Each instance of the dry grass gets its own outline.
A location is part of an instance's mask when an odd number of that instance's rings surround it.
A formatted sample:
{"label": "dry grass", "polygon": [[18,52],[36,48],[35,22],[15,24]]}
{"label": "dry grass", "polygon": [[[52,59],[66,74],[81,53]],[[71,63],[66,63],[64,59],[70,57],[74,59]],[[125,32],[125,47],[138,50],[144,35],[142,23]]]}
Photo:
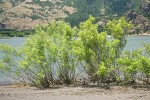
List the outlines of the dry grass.
{"label": "dry grass", "polygon": [[13,7],[11,3],[10,2],[6,2],[5,0],[5,2],[0,4],[0,6],[3,10],[7,10]]}
{"label": "dry grass", "polygon": [[[21,3],[18,5],[14,7],[12,7],[10,1],[6,1],[5,3],[7,4],[3,5],[3,9],[4,8],[8,10],[1,14],[0,15],[0,21],[10,26],[9,27],[9,28],[14,29],[22,30],[23,29],[31,29],[37,25],[37,24],[48,23],[52,20],[58,19],[61,18],[61,19],[67,17],[68,15],[64,12],[66,11],[70,13],[71,14],[77,11],[72,7],[64,6],[65,7],[57,6],[53,6],[50,11],[50,7],[48,7],[42,8],[40,5],[36,4],[32,4],[26,3],[29,1],[27,0],[26,1]],[[33,15],[37,15],[41,18],[35,19],[36,20],[31,19]],[[63,0],[50,0],[50,1],[55,3],[56,2],[63,2]]]}

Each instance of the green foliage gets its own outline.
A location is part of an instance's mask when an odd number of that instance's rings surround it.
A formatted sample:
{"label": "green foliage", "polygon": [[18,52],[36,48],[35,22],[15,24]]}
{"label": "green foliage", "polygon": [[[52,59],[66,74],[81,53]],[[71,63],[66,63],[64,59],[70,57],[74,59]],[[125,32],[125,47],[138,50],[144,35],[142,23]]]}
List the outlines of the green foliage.
{"label": "green foliage", "polygon": [[0,8],[0,14],[4,12],[2,8]]}
{"label": "green foliage", "polygon": [[110,0],[112,1],[108,0],[103,1],[106,3],[104,4],[108,4],[106,5],[110,7],[107,9],[107,14],[112,15],[117,14],[123,16],[121,15],[125,15],[123,14],[128,10],[132,8],[133,7],[129,8],[128,5],[128,4],[132,3],[131,0]]}
{"label": "green foliage", "polygon": [[113,35],[113,38],[119,40],[119,42],[116,52],[116,56],[119,57],[126,44],[127,40],[126,37],[126,35],[128,35],[129,31],[129,29],[130,31],[133,26],[132,25],[132,24],[127,22],[124,17],[121,17],[118,21],[116,20],[109,21],[106,26],[108,31],[108,35],[109,33],[112,37]]}
{"label": "green foliage", "polygon": [[103,62],[99,65],[99,68],[97,72],[101,77],[106,77],[107,73],[108,70],[106,68]]}
{"label": "green foliage", "polygon": [[146,76],[147,77],[149,78],[150,76],[150,59],[146,57],[141,57],[140,61],[141,59],[141,69],[142,71]]}
{"label": "green foliage", "polygon": [[[115,70],[115,66],[116,60],[119,56],[117,55],[120,55],[126,43],[126,34],[130,28],[130,24],[126,22],[124,18],[122,18],[117,21],[118,20],[109,21],[107,25],[107,28],[108,32],[102,32],[100,34],[98,31],[98,26],[97,24],[93,24],[95,20],[96,19],[91,16],[90,17],[86,22],[80,24],[80,29],[78,35],[78,41],[76,41],[76,47],[75,49],[78,54],[79,59],[86,63],[85,68],[88,75],[93,79],[98,81],[99,79],[99,78],[96,73],[98,72],[98,74],[104,76],[100,73],[104,71],[99,71],[104,68],[104,65],[108,71],[109,69],[110,71],[105,72],[105,74],[111,74],[111,71]],[[111,39],[107,38],[107,34],[109,32],[112,37]],[[102,68],[101,67],[102,64]],[[110,77],[112,77],[111,75]],[[123,43],[125,44],[122,44]]]}
{"label": "green foliage", "polygon": [[17,80],[20,81],[24,81],[24,78],[22,73],[21,75],[22,71],[21,69],[18,69],[18,62],[21,58],[20,52],[18,52],[18,49],[14,49],[14,48],[8,45],[2,44],[0,44],[0,50],[4,55],[3,59],[1,60],[0,61],[0,72],[7,76]]}
{"label": "green foliage", "polygon": [[11,29],[0,29],[0,35],[3,37],[22,37],[30,35],[34,33],[34,30],[24,30],[20,31]]}
{"label": "green foliage", "polygon": [[[90,14],[91,15],[95,17],[99,17],[100,15],[100,8],[102,4],[103,1],[101,0],[81,0],[83,1],[77,0],[66,0],[65,2],[64,0],[64,5],[67,5],[73,7],[77,9],[77,12],[73,14],[69,15],[69,17],[68,17],[64,20],[68,22],[73,26],[74,26],[78,25],[82,22],[87,20]],[[73,5],[72,3],[73,1]]]}
{"label": "green foliage", "polygon": [[138,0],[134,1],[136,0],[131,0],[131,3],[133,3],[132,9],[133,11],[141,13],[140,6],[144,4],[143,0]]}
{"label": "green foliage", "polygon": [[119,67],[121,67],[121,71],[123,71],[123,75],[125,79],[125,81],[134,80],[137,72],[139,72],[141,66],[140,65],[140,60],[142,53],[142,51],[140,50],[136,50],[132,52],[128,51],[125,51],[124,55],[120,58],[118,60]]}
{"label": "green foliage", "polygon": [[52,7],[53,5],[53,3],[51,2],[48,1],[50,0],[45,1],[35,0],[32,1],[37,4],[38,4],[43,7],[49,6]]}
{"label": "green foliage", "polygon": [[[41,86],[48,87],[54,84],[56,80],[59,80],[59,83],[64,84],[70,84],[74,81],[75,75],[75,70],[77,66],[76,57],[75,59],[74,51],[72,50],[75,37],[74,38],[76,31],[75,33],[76,28],[72,28],[67,24],[63,22],[59,21],[61,22],[53,22],[51,23],[47,26],[38,26],[35,30],[35,35],[30,36],[27,40],[24,45],[18,52],[21,52],[21,60],[19,57],[19,61],[14,64],[18,65],[14,65],[13,57],[18,57],[18,55],[9,56],[7,56],[10,51],[10,55],[17,51],[13,48],[7,50],[7,46],[4,46],[1,48],[4,52],[3,62],[1,66],[4,66],[4,68],[10,68],[7,71],[11,72],[14,76],[19,76],[17,75],[23,74],[25,79],[23,80],[26,80],[30,82],[36,86]],[[13,69],[17,69],[17,72],[12,71],[10,70],[15,70]],[[8,65],[12,64],[11,65],[11,66]]]}
{"label": "green foliage", "polygon": [[150,44],[144,44],[144,49],[145,51],[143,52],[146,52],[146,55],[141,57],[140,59],[141,67],[141,72],[144,73],[147,79],[146,82],[146,84],[149,83],[150,71],[150,58],[147,57],[150,57]]}
{"label": "green foliage", "polygon": [[[131,51],[126,51],[122,57],[118,59],[118,66],[122,72],[125,79],[123,79],[127,82],[131,80],[136,80],[138,78],[139,80],[139,77],[143,77],[141,80],[144,81],[146,80],[144,78],[147,78],[146,83],[149,83],[148,79],[150,76],[150,59],[148,58],[149,56],[143,54],[143,50],[137,50],[130,52]],[[149,44],[144,44],[145,47],[145,51],[144,52],[148,53],[149,51]]]}
{"label": "green foliage", "polygon": [[[69,22],[72,26],[77,26],[82,22],[87,20],[89,15],[91,15],[95,17],[96,18],[103,18],[107,16],[108,17],[110,17],[110,19],[116,15],[117,15],[116,17],[118,18],[125,15],[127,11],[128,11],[132,10],[136,12],[141,13],[140,6],[143,5],[143,1],[141,0],[81,0],[83,1],[77,0],[66,0],[61,4],[64,5],[65,5],[73,7],[77,9],[77,12],[70,15],[66,18],[65,17],[65,21]],[[148,17],[148,12],[147,14],[144,15]]]}
{"label": "green foliage", "polygon": [[[126,22],[124,17],[117,20],[113,20],[108,22],[106,26],[106,31],[98,33],[98,25],[94,24],[95,18],[90,15],[89,19],[82,23],[81,23],[79,28],[73,27],[66,23],[61,21],[56,22],[52,22],[45,26],[37,26],[35,29],[35,34],[29,37],[26,41],[24,45],[19,49],[6,45],[0,45],[0,50],[3,54],[3,58],[0,62],[0,71],[4,74],[12,77],[24,82],[26,81],[31,83],[37,86],[41,86],[48,87],[57,84],[73,84],[77,78],[77,76],[83,77],[79,75],[81,71],[80,71],[79,67],[83,68],[86,75],[89,76],[92,82],[97,82],[101,81],[101,83],[105,83],[109,80],[113,79],[117,79],[118,81],[122,80],[121,74],[124,78],[124,81],[127,82],[130,80],[134,80],[137,78],[137,74],[139,73],[148,79],[150,76],[150,59],[148,58],[150,54],[150,48],[149,44],[144,44],[144,51],[140,50],[132,51],[133,52],[127,51],[123,54],[122,53],[123,49],[126,44],[126,35],[131,28],[133,28],[131,24]],[[112,37],[107,37],[109,33]]]}
{"label": "green foliage", "polygon": [[145,48],[146,55],[150,57],[150,44],[144,44],[144,48]]}
{"label": "green foliage", "polygon": [[33,20],[35,20],[42,18],[41,17],[37,15],[33,15],[29,17]]}

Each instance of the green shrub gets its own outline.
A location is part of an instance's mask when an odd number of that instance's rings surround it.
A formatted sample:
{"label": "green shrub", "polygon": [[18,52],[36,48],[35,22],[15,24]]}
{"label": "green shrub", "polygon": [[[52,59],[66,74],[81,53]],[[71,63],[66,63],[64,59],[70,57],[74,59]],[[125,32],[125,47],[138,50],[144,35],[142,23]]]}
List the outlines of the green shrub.
{"label": "green shrub", "polygon": [[[137,53],[130,54],[126,54],[121,58],[121,54],[124,47],[126,43],[126,35],[132,26],[131,24],[126,22],[124,17],[118,20],[113,20],[108,22],[106,26],[106,31],[99,33],[98,30],[98,25],[94,24],[95,18],[91,16],[88,20],[80,24],[80,28],[72,27],[67,23],[60,21],[56,22],[52,22],[46,26],[39,26],[35,28],[35,34],[30,36],[25,42],[25,43],[20,49],[14,48],[10,46],[4,45],[0,45],[0,49],[4,54],[3,58],[0,62],[0,71],[4,74],[12,77],[23,82],[29,82],[39,87],[40,86],[47,87],[52,86],[56,84],[73,84],[77,79],[77,77],[82,77],[81,73],[86,71],[86,75],[89,76],[92,82],[96,82],[100,81],[105,84],[107,80],[110,80],[115,78],[120,79],[117,75],[118,68],[119,69],[128,76],[130,75],[133,76],[137,71],[136,65],[141,65],[145,63],[143,59],[141,60],[142,64],[138,64],[140,63],[136,61],[139,61]],[[147,71],[148,67],[143,66],[139,69],[148,75],[149,75]],[[79,67],[83,67],[84,71],[79,70]],[[106,37],[109,33],[112,37],[110,38]],[[136,59],[131,59],[130,56],[131,56]],[[116,62],[119,57],[119,63]],[[127,60],[121,60],[125,58]]]}

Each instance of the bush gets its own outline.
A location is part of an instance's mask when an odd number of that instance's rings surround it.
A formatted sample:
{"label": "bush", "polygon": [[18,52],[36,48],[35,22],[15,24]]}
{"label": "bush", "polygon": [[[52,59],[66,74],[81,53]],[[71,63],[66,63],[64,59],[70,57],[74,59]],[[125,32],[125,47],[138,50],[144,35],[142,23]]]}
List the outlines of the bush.
{"label": "bush", "polygon": [[[111,82],[115,80],[121,80],[120,74],[124,76],[124,81],[127,82],[132,79],[132,80],[136,80],[137,73],[143,73],[146,77],[148,81],[150,74],[150,61],[140,50],[131,52],[127,51],[122,56],[122,51],[126,43],[126,35],[132,26],[131,24],[126,22],[124,17],[118,20],[113,20],[108,22],[106,26],[107,31],[99,33],[97,24],[93,24],[95,19],[95,18],[91,16],[88,20],[80,24],[80,28],[72,27],[67,23],[60,21],[56,22],[52,22],[46,26],[39,26],[35,28],[35,34],[30,36],[22,47],[18,49],[7,45],[0,45],[0,49],[4,55],[2,60],[0,60],[0,71],[4,74],[12,77],[22,82],[27,82],[31,83],[36,86],[49,87],[58,84],[74,84],[79,77],[84,77],[85,77],[85,73],[89,77],[91,82],[97,82],[101,81],[101,83],[106,83]],[[145,53],[149,55],[149,45],[145,45]],[[107,34],[111,34],[111,38],[107,38]],[[84,72],[84,76],[83,76],[82,72]]]}
{"label": "bush", "polygon": [[[59,83],[64,84],[69,84],[73,83],[75,76],[76,61],[73,50],[72,49],[74,38],[75,29],[70,27],[69,25],[63,22],[54,22],[49,25],[45,27],[41,26],[37,27],[35,32],[36,34],[28,38],[24,45],[21,49],[18,50],[9,46],[3,45],[1,45],[1,49],[2,51],[5,55],[2,61],[1,60],[2,63],[1,68],[4,73],[8,75],[13,74],[17,79],[21,81],[25,81],[25,80],[30,82],[36,86],[41,86],[48,87],[56,83],[57,80],[59,80]],[[7,72],[9,73],[5,73],[5,71]]]}

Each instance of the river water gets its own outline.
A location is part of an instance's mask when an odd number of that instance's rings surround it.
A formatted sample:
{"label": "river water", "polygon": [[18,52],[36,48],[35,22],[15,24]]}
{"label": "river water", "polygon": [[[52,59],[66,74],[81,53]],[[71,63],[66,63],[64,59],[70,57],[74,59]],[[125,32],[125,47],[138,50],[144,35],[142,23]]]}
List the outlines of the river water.
{"label": "river water", "polygon": [[[128,39],[128,41],[126,45],[125,50],[133,50],[138,49],[143,47],[143,45],[142,47],[143,43],[150,43],[150,36],[129,36]],[[12,38],[4,39],[0,39],[0,44],[6,44],[16,47],[23,45],[23,44],[26,39],[27,38],[21,37],[14,37]],[[0,85],[5,84],[7,84],[11,82],[12,80],[8,78],[4,77],[6,76],[1,75],[1,72],[0,75]],[[2,57],[2,53],[0,53],[0,60]]]}
{"label": "river water", "polygon": [[[7,44],[15,47],[19,47],[19,46],[23,45],[23,44],[26,39],[27,38],[21,37],[12,37],[14,38],[0,39],[0,44]],[[13,83],[11,82],[14,81],[4,76],[0,73],[0,85],[7,84]],[[0,60],[2,58],[2,54],[0,51]]]}

